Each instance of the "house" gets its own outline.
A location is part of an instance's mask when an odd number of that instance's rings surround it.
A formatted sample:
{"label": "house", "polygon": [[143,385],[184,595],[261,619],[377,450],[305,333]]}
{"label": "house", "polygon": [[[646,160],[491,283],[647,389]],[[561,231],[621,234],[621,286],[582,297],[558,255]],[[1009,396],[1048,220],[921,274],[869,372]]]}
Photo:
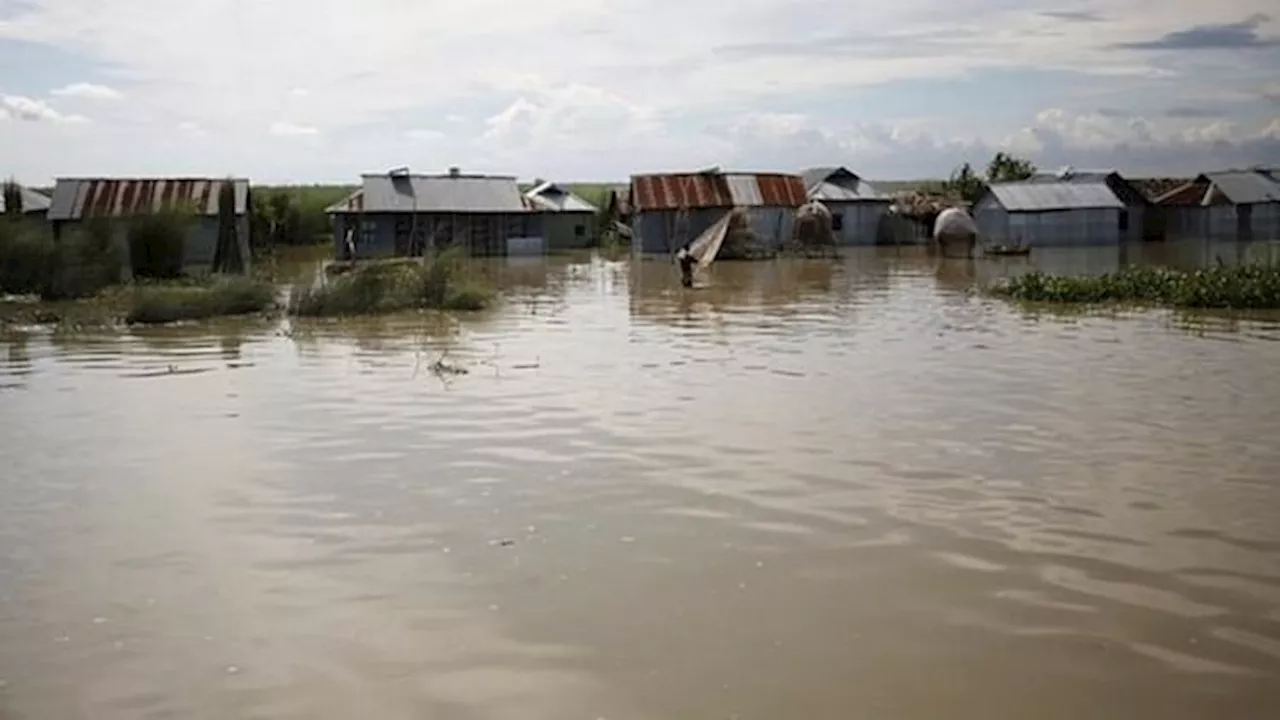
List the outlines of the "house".
{"label": "house", "polygon": [[673,253],[685,243],[696,238],[730,212],[740,210],[746,215],[746,229],[762,244],[776,249],[791,239],[796,209],[806,202],[804,183],[798,175],[771,173],[723,172],[715,168],[699,172],[637,175],[632,177],[630,189],[634,253]]}
{"label": "house", "polygon": [[1159,240],[1163,235],[1159,214],[1153,210],[1154,204],[1136,182],[1131,182],[1114,170],[1078,170],[1069,166],[1052,173],[1036,173],[1028,181],[1038,183],[1105,184],[1124,204],[1127,215],[1126,225],[1127,229],[1122,239],[1128,241]]}
{"label": "house", "polygon": [[598,234],[597,221],[598,209],[563,186],[550,182],[541,182],[526,192],[524,196],[531,210],[539,214],[540,225],[547,249],[556,250],[585,248],[592,245]]}
{"label": "house", "polygon": [[1131,234],[1128,208],[1107,183],[1100,181],[1090,183],[1075,181],[1053,182],[1031,180],[1008,183],[991,184],[974,205],[973,216],[979,230],[979,241],[985,244],[1022,244],[1036,247],[1106,245],[1118,245]]}
{"label": "house", "polygon": [[831,212],[831,229],[838,246],[875,244],[880,236],[881,222],[892,204],[892,199],[882,194],[854,173],[843,167],[809,168],[801,172],[808,200],[819,202]]}
{"label": "house", "polygon": [[343,200],[326,209],[332,220],[335,254],[339,259],[366,258],[422,255],[428,248],[463,247],[470,255],[506,255],[510,249],[527,246],[533,238],[541,238],[537,214],[530,210],[513,176],[464,174],[456,167],[446,174],[426,175],[401,172],[363,175],[360,188]]}
{"label": "house", "polygon": [[1190,238],[1233,241],[1280,240],[1280,168],[1257,168],[1201,174],[1188,183],[1163,195],[1155,202],[1163,214],[1167,236],[1171,238]]}
{"label": "house", "polygon": [[[51,198],[41,193],[19,185],[19,191],[21,195],[22,213],[25,218],[44,219],[47,215],[51,202]],[[5,215],[7,211],[6,198],[0,193],[0,216]]]}
{"label": "house", "polygon": [[113,237],[128,253],[127,230],[131,219],[163,211],[191,212],[193,219],[185,238],[183,261],[186,272],[206,272],[211,268],[218,241],[219,221],[219,196],[225,184],[231,183],[234,191],[234,211],[241,257],[247,266],[250,257],[249,184],[248,179],[189,178],[61,178],[57,179],[47,216],[55,235],[99,219],[111,221],[114,227]]}

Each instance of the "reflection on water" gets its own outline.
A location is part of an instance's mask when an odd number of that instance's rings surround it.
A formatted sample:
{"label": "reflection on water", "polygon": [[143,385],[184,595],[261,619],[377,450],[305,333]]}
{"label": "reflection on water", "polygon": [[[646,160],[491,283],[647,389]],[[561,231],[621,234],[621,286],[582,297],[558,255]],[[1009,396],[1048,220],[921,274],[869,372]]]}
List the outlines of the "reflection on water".
{"label": "reflection on water", "polygon": [[[9,333],[0,343],[0,717],[543,718],[793,717],[1018,718],[1270,718],[1280,700],[1280,416],[1276,412],[1280,317],[1156,312],[1062,313],[1017,308],[968,293],[972,284],[1032,267],[1098,272],[1183,249],[1091,250],[987,260],[939,260],[911,247],[849,251],[843,261],[716,265],[706,287],[685,292],[670,263],[543,258],[472,266],[505,288],[500,308],[466,319],[424,314],[344,321],[233,321],[92,335]],[[432,371],[439,358],[470,370],[463,376]]]}

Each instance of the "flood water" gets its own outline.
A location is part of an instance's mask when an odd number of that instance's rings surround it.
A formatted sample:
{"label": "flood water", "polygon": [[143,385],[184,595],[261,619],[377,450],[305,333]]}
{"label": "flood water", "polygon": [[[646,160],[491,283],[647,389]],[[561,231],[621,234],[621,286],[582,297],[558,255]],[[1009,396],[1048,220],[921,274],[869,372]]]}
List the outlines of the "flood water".
{"label": "flood water", "polygon": [[[671,264],[573,259],[510,260],[485,267],[504,287],[500,308],[463,321],[424,316],[304,323],[228,320],[192,326],[70,335],[40,329],[0,334],[0,718],[443,718],[447,719],[854,718],[1277,718],[1280,698],[1280,315],[1238,318],[1161,311],[1066,315],[1021,308],[966,293],[975,280],[1030,268],[1029,260],[932,260],[913,250],[871,250],[834,262],[721,263],[706,289],[683,291]],[[1118,262],[1104,251],[1067,251],[1043,261],[1083,272]]]}

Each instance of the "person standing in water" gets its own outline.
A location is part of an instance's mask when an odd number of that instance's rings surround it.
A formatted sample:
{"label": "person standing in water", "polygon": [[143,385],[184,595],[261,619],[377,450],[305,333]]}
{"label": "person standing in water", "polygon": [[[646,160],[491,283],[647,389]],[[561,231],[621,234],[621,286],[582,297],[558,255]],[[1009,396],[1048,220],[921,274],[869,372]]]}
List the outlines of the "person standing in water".
{"label": "person standing in water", "polygon": [[691,288],[693,285],[693,268],[697,261],[689,251],[689,246],[687,245],[677,252],[677,260],[680,266],[681,274],[681,284],[686,288]]}

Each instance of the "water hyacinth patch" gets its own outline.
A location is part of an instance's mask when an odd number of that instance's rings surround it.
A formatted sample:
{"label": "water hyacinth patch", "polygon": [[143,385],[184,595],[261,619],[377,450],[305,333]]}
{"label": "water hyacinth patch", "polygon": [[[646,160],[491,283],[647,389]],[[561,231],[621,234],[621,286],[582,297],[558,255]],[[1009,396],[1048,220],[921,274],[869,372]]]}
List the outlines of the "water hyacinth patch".
{"label": "water hyacinth patch", "polygon": [[1026,302],[1075,303],[1099,303],[1114,302],[1191,308],[1268,309],[1280,308],[1280,267],[1252,264],[1230,267],[1220,266],[1187,272],[1160,267],[1131,267],[1112,273],[1091,277],[1054,276],[1037,271],[988,286],[987,291],[993,295]]}

